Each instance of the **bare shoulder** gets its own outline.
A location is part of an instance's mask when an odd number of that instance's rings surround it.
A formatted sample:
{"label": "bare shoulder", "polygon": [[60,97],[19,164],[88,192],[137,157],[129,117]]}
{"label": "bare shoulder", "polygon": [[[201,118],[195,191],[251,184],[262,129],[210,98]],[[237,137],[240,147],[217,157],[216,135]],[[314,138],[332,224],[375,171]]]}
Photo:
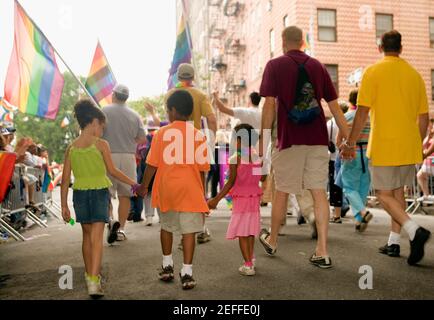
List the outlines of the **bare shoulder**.
{"label": "bare shoulder", "polygon": [[109,144],[106,140],[102,139],[97,139],[95,143],[96,148],[102,152],[109,150]]}

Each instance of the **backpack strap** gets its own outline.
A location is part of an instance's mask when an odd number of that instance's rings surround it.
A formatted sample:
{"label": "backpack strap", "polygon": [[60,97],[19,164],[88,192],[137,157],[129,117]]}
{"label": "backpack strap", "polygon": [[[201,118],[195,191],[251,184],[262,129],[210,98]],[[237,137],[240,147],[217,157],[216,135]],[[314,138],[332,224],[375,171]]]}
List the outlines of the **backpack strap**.
{"label": "backpack strap", "polygon": [[304,67],[306,63],[310,60],[310,59],[309,55],[303,63],[301,63],[301,64],[296,61],[292,56],[288,55],[285,55],[297,64],[297,66],[300,66],[298,67],[302,66]]}

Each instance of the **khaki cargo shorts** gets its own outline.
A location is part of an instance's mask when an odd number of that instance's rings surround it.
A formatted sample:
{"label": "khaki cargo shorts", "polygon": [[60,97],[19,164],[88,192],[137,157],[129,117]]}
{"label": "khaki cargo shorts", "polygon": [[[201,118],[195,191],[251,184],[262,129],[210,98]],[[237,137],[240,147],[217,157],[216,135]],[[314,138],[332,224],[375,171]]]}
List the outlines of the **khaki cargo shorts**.
{"label": "khaki cargo shorts", "polygon": [[302,194],[303,190],[326,190],[328,181],[328,172],[329,158],[327,146],[294,146],[284,150],[272,153],[272,165],[274,169],[274,175],[276,190],[282,192],[290,194]]}
{"label": "khaki cargo shorts", "polygon": [[[136,159],[134,154],[112,154],[112,157],[114,165],[117,168],[127,176],[133,180],[137,182],[137,170]],[[113,198],[117,197],[132,197],[131,186],[123,183],[113,177],[108,175],[113,185],[110,189],[110,193]]]}
{"label": "khaki cargo shorts", "polygon": [[205,219],[205,214],[201,213],[179,212],[169,211],[160,215],[161,229],[167,232],[173,233],[188,234],[198,233],[203,232],[204,225]]}
{"label": "khaki cargo shorts", "polygon": [[412,186],[415,181],[416,171],[415,165],[406,165],[408,166],[384,167],[373,166],[370,168],[372,179],[372,185],[375,190],[384,191],[389,191],[396,190],[402,188],[406,186]]}

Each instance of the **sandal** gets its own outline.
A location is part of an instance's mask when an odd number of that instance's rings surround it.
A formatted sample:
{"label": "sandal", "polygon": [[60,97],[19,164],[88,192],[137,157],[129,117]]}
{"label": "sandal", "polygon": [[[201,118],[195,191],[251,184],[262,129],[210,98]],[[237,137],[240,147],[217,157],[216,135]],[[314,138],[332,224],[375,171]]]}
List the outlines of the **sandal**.
{"label": "sandal", "polygon": [[330,223],[338,224],[342,224],[343,223],[341,218],[339,217],[333,217],[330,221]]}
{"label": "sandal", "polygon": [[269,245],[268,239],[270,238],[270,234],[267,229],[263,229],[260,234],[259,238],[260,242],[263,246],[265,250],[267,255],[272,256],[274,256],[277,250],[277,246],[275,247],[270,244]]}
{"label": "sandal", "polygon": [[360,225],[356,225],[356,230],[361,233],[365,231],[366,231],[367,228],[369,223],[373,218],[373,214],[371,214],[368,210],[366,214],[364,217],[363,217]]}

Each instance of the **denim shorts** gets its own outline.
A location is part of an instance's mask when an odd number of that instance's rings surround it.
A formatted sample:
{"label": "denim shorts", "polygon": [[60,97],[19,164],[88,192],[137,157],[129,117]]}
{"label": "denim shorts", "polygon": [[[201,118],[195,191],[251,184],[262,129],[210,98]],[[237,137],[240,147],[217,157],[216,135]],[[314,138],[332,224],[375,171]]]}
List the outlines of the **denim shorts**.
{"label": "denim shorts", "polygon": [[99,190],[74,190],[73,195],[73,200],[74,208],[76,216],[77,223],[85,224],[89,224],[101,222],[108,223],[109,221],[109,210],[110,196],[109,189],[101,189]]}

